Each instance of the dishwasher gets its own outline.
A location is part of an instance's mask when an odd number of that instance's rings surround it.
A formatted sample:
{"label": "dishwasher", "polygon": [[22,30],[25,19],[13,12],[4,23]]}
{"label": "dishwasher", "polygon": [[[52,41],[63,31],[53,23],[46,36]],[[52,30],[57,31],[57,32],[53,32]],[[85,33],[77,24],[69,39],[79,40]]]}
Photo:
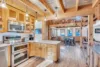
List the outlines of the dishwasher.
{"label": "dishwasher", "polygon": [[0,67],[7,67],[7,47],[0,47]]}

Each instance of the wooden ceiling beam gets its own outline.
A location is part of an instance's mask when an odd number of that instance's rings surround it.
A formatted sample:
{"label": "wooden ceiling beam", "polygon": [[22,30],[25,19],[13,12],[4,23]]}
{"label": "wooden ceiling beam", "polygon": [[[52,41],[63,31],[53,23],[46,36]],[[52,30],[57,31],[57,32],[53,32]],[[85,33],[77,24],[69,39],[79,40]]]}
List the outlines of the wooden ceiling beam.
{"label": "wooden ceiling beam", "polygon": [[100,4],[100,0],[93,0],[92,7],[95,7],[99,2]]}
{"label": "wooden ceiling beam", "polygon": [[38,0],[47,8],[48,12],[49,10],[51,14],[52,14],[56,13],[54,11],[46,1],[47,0]]}
{"label": "wooden ceiling beam", "polygon": [[78,11],[79,5],[79,0],[76,0],[76,11]]}
{"label": "wooden ceiling beam", "polygon": [[[81,22],[80,22],[73,23],[73,26],[68,26],[70,23],[61,24],[63,23],[59,24],[48,25],[50,26],[48,27],[65,27],[63,26],[71,27],[75,26],[76,27],[80,27],[81,26]],[[85,22],[82,22],[82,26],[85,26],[89,24]]]}
{"label": "wooden ceiling beam", "polygon": [[44,13],[39,7],[32,3],[28,0],[18,0],[20,1],[27,5],[29,7],[33,9],[31,10],[35,10],[33,11],[38,12],[38,14],[42,15],[43,17]]}
{"label": "wooden ceiling beam", "polygon": [[[74,10],[75,8],[71,9],[71,10],[67,9],[67,11],[65,13],[60,13],[60,14],[58,14],[58,19],[70,18],[70,17],[74,17],[74,16],[86,16],[90,14],[94,14],[94,8],[92,8],[92,5],[89,5],[81,8],[80,10],[76,11]],[[55,18],[54,15],[48,15],[48,16],[46,16],[47,17],[47,20],[55,20]],[[44,19],[44,17],[41,17],[38,19],[43,20]],[[73,10],[74,10],[74,11]]]}
{"label": "wooden ceiling beam", "polygon": [[58,0],[58,2],[63,13],[64,11],[65,13],[64,3],[63,5],[63,0]]}

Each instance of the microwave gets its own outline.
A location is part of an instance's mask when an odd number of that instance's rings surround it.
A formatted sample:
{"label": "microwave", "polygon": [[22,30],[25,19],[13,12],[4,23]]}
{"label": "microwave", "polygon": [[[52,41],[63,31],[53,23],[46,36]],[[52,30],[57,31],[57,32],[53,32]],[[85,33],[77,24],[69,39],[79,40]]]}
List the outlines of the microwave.
{"label": "microwave", "polygon": [[25,25],[22,23],[12,21],[8,21],[8,31],[11,32],[24,32],[25,28]]}

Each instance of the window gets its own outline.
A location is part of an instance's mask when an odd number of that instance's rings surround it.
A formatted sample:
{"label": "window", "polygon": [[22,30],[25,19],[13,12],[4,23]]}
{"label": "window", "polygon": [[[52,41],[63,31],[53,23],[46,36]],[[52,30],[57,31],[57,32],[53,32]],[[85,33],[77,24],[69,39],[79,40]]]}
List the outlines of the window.
{"label": "window", "polygon": [[60,32],[60,36],[65,36],[65,29],[61,29]]}
{"label": "window", "polygon": [[80,29],[76,29],[76,36],[80,36]]}

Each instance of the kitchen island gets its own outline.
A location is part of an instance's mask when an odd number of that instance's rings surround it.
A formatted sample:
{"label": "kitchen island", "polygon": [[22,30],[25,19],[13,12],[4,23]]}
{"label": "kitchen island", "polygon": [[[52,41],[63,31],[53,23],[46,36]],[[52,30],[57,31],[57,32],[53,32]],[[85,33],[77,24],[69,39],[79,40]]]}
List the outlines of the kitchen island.
{"label": "kitchen island", "polygon": [[34,40],[33,41],[29,41],[29,56],[33,56],[40,57],[46,59],[53,60],[54,61],[58,61],[60,56],[60,41],[44,40],[38,41]]}

